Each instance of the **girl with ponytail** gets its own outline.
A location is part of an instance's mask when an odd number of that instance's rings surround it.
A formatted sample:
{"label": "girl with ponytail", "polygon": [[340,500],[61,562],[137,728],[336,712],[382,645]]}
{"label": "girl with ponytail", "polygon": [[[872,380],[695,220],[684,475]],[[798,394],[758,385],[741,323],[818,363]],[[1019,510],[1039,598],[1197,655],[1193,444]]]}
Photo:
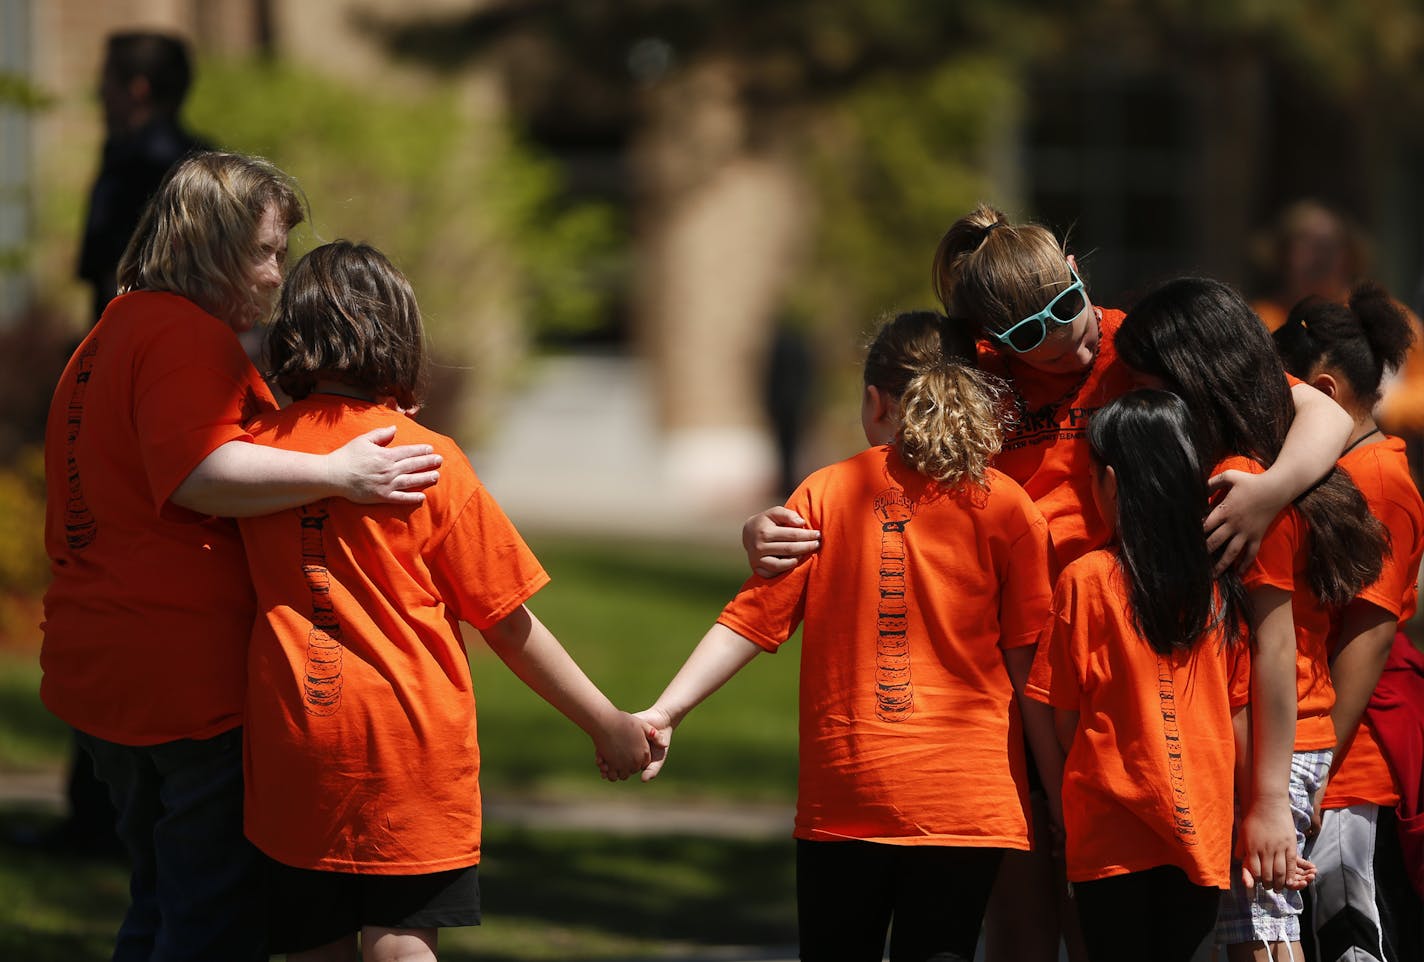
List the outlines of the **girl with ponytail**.
{"label": "girl with ponytail", "polygon": [[[898,315],[879,330],[865,361],[862,416],[868,450],[812,474],[790,498],[791,507],[828,534],[824,549],[783,578],[750,577],[643,719],[659,731],[660,746],[643,778],[656,776],[673,727],[761,651],[775,651],[802,625],[798,804],[795,824],[801,959],[880,962],[890,931],[890,960],[973,958],[988,895],[1004,852],[1029,848],[1026,764],[1016,708],[1048,610],[1051,565],[1047,523],[1022,488],[989,465],[999,450],[1003,386],[975,369],[973,341],[931,311]],[[1051,725],[1034,736],[1053,740]]]}
{"label": "girl with ponytail", "polygon": [[[1329,780],[1318,809],[1320,828],[1305,849],[1320,871],[1308,915],[1318,942],[1323,931],[1332,944],[1331,954],[1376,961],[1424,957],[1419,927],[1406,922],[1424,915],[1418,894],[1410,884],[1396,826],[1409,824],[1409,812],[1395,813],[1402,800],[1400,772],[1418,772],[1418,761],[1400,750],[1386,719],[1378,729],[1367,708],[1386,668],[1394,679],[1419,678],[1404,664],[1411,650],[1402,629],[1417,607],[1416,577],[1424,550],[1424,504],[1411,477],[1403,439],[1383,434],[1374,418],[1384,373],[1401,366],[1415,336],[1407,314],[1379,285],[1357,286],[1345,304],[1314,298],[1298,303],[1272,337],[1288,372],[1334,398],[1353,417],[1354,427],[1340,466],[1355,481],[1370,509],[1389,533],[1391,546],[1379,578],[1359,592],[1344,608],[1330,646],[1330,674],[1336,697],[1331,714],[1335,736]],[[1417,684],[1407,697],[1424,700]]]}
{"label": "girl with ponytail", "polygon": [[[1216,937],[1232,960],[1273,958],[1273,944],[1287,942],[1299,953],[1301,899],[1296,892],[1249,892],[1256,880],[1288,874],[1310,828],[1315,794],[1323,784],[1336,738],[1330,713],[1334,698],[1325,651],[1333,615],[1380,575],[1387,536],[1346,472],[1334,468],[1326,478],[1299,497],[1274,521],[1245,577],[1252,634],[1252,771],[1242,798],[1238,848],[1244,864],[1223,904]],[[1118,332],[1115,347],[1126,364],[1184,399],[1192,414],[1192,439],[1199,462],[1231,477],[1262,473],[1282,456],[1293,414],[1287,378],[1263,325],[1235,290],[1219,281],[1183,277],[1161,285],[1130,310]]]}

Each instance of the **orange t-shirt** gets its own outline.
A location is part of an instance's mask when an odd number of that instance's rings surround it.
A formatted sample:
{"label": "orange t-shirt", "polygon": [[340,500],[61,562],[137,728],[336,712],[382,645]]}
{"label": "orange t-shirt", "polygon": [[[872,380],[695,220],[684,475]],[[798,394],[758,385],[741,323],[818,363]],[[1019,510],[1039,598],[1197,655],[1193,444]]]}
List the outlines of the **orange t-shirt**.
{"label": "orange t-shirt", "polygon": [[772,652],[803,622],[799,714],[800,757],[795,837],[813,840],[860,839],[889,844],[1029,848],[1025,758],[1014,693],[1004,662],[1004,650],[1033,644],[1048,613],[1051,553],[1046,522],[1021,488],[996,470],[988,473],[988,488],[948,492],[906,466],[891,447],[879,446],[812,474],[787,503],[824,534],[823,549],[793,571],[770,581],[752,576],[720,615],[720,623]]}
{"label": "orange t-shirt", "polygon": [[429,873],[476,864],[480,857],[479,755],[470,668],[457,622],[485,629],[517,610],[549,578],[454,443],[387,407],[333,395],[316,394],[250,425],[259,443],[323,453],[380,426],[397,424],[396,444],[428,443],[444,458],[440,480],[420,506],[356,505],[339,498],[240,522],[261,615],[252,627],[245,741],[245,827],[250,840],[278,862],[302,868],[394,875]]}
{"label": "orange t-shirt", "polygon": [[[1279,514],[1268,529],[1254,562],[1242,577],[1247,590],[1266,585],[1291,592],[1291,607],[1296,644],[1296,688],[1299,702],[1293,751],[1327,750],[1334,746],[1335,738],[1330,713],[1334,703],[1334,691],[1329,672],[1328,643],[1332,633],[1332,615],[1310,588],[1306,571],[1309,550],[1307,524],[1300,512],[1292,504]],[[1213,469],[1212,475],[1233,469],[1255,474],[1263,473],[1265,469],[1252,459],[1235,455],[1226,458]]]}
{"label": "orange t-shirt", "polygon": [[[1391,547],[1379,579],[1358,596],[1395,616],[1401,629],[1414,614],[1417,603],[1416,577],[1424,551],[1424,502],[1411,478],[1403,439],[1388,437],[1382,441],[1357,448],[1342,457],[1340,464],[1355,481],[1371,510],[1390,533]],[[1365,715],[1339,769],[1329,779],[1322,807],[1329,810],[1363,803],[1394,806],[1401,800],[1398,788],[1375,740],[1373,727]]]}
{"label": "orange t-shirt", "polygon": [[1022,485],[1048,520],[1057,559],[1063,564],[1108,542],[1111,532],[1098,513],[1092,494],[1092,475],[1086,430],[1093,411],[1135,387],[1134,373],[1118,358],[1114,339],[1125,315],[1120,310],[1100,310],[1100,337],[1097,355],[1090,371],[1050,374],[1025,366],[981,340],[977,356],[982,369],[1008,381],[1019,404],[1019,422],[1006,436],[994,466]]}
{"label": "orange t-shirt", "polygon": [[1044,630],[1027,689],[1029,695],[1060,709],[1079,712],[1078,728],[1066,760],[1062,787],[1067,877],[1073,881],[1087,881],[1168,865],[1180,867],[1196,885],[1229,887],[1235,746],[1231,714],[1249,701],[1249,654],[1244,642],[1227,646],[1219,630],[1208,635],[1187,653],[1160,656],[1132,626],[1126,585],[1115,552],[1099,549],[1066,566],[1053,595],[1053,617]]}
{"label": "orange t-shirt", "polygon": [[231,440],[250,440],[242,423],[276,404],[229,327],[184,298],[169,293],[135,292],[115,298],[70,360],[56,388],[46,428],[46,546],[54,579],[45,597],[41,698],[50,710],[75,728],[114,742],[138,746],[215,735],[241,724],[247,639],[255,609],[239,536],[233,521],[200,516],[169,503],[172,493],[210,452]]}

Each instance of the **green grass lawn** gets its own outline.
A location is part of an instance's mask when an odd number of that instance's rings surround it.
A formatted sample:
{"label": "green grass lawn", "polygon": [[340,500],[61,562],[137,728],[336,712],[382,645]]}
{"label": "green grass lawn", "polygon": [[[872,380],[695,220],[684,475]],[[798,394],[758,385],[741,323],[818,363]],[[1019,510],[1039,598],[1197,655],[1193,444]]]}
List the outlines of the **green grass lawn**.
{"label": "green grass lawn", "polygon": [[[448,932],[442,941],[442,959],[496,962],[554,959],[612,960],[684,955],[712,946],[794,944],[793,846],[789,838],[749,840],[657,835],[637,836],[522,828],[488,824],[481,873],[487,920],[481,928]],[[493,794],[615,801],[621,796],[790,801],[795,791],[797,645],[775,656],[761,656],[688,718],[678,731],[667,768],[654,784],[609,784],[599,781],[589,740],[570,723],[527,690],[472,631],[469,638],[481,732],[484,791]],[[740,554],[705,549],[530,538],[553,580],[530,605],[613,701],[633,711],[651,703],[742,581],[745,566]],[[126,904],[126,873],[117,864],[61,862],[30,854],[6,852],[0,860],[0,958],[25,958],[41,962],[97,962],[108,957],[113,932]],[[33,654],[14,644],[0,654],[0,772],[57,770],[65,757],[68,733],[37,701],[39,672]],[[0,832],[44,822],[48,814],[0,808]]]}

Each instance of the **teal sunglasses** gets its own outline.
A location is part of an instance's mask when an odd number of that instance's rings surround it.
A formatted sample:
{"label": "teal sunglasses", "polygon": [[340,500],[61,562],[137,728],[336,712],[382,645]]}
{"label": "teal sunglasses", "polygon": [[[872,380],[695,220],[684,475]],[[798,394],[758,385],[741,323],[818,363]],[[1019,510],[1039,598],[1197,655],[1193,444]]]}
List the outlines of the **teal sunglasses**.
{"label": "teal sunglasses", "polygon": [[1084,283],[1070,264],[1069,270],[1074,282],[1058,294],[1041,310],[1017,323],[1001,333],[990,332],[990,336],[1017,353],[1025,353],[1039,347],[1048,336],[1048,324],[1050,320],[1057,326],[1067,325],[1077,318],[1087,304]]}

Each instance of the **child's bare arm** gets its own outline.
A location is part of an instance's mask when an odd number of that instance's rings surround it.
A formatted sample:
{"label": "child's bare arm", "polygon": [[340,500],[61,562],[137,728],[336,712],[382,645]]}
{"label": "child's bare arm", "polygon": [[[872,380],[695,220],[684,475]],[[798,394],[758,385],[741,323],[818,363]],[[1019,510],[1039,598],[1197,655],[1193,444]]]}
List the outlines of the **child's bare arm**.
{"label": "child's bare arm", "polygon": [[[1026,694],[1027,682],[1037,649],[1035,644],[1007,649],[1003,653],[1005,666],[1014,688],[1023,721],[1025,734],[1046,792],[1050,818],[1056,832],[1062,832],[1061,788],[1063,768],[1067,750],[1057,733],[1057,721],[1060,711]],[[1073,728],[1076,729],[1076,713],[1073,713]]]}
{"label": "child's bare arm", "polygon": [[1369,602],[1357,599],[1345,608],[1339,632],[1339,646],[1331,663],[1331,677],[1335,692],[1335,703],[1332,709],[1332,720],[1336,736],[1331,772],[1337,771],[1357,730],[1370,697],[1379,681],[1397,630],[1397,622],[1393,614]]}
{"label": "child's bare arm", "polygon": [[522,606],[505,618],[481,632],[489,646],[529,688],[572,721],[593,739],[605,777],[621,780],[647,767],[651,758],[646,726],[632,715],[618,710],[585,674],[550,631],[526,607]]}
{"label": "child's bare arm", "polygon": [[672,731],[690,711],[718,689],[764,649],[719,622],[712,626],[653,705],[636,716],[658,730],[661,753],[644,771],[642,780],[647,781],[657,776],[665,759]]}
{"label": "child's bare arm", "polygon": [[1275,463],[1261,475],[1232,470],[1214,476],[1209,484],[1212,491],[1226,489],[1226,493],[1205,519],[1209,548],[1214,551],[1224,545],[1217,572],[1233,564],[1248,565],[1254,558],[1271,523],[1280,511],[1330,472],[1339,457],[1353,427],[1352,419],[1334,400],[1306,384],[1296,384],[1291,389],[1296,414]]}
{"label": "child's bare arm", "polygon": [[1251,674],[1251,759],[1250,782],[1237,843],[1248,887],[1258,882],[1278,891],[1287,881],[1298,856],[1294,822],[1290,811],[1288,791],[1297,710],[1294,626],[1290,608],[1291,592],[1275,587],[1259,587],[1249,592],[1249,613],[1256,642]]}
{"label": "child's bare arm", "polygon": [[755,574],[767,579],[792,570],[806,557],[816,552],[820,546],[820,532],[809,528],[805,520],[788,508],[777,506],[751,517],[743,525],[742,538],[749,564]]}
{"label": "child's bare arm", "polygon": [[436,484],[441,459],[428,444],[388,446],[396,431],[392,425],[360,436],[329,454],[319,455],[281,449],[237,440],[221,445],[201,461],[170,496],[173,504],[204,514],[225,517],[251,517],[298,506],[328,497],[342,497],[357,503],[421,503],[425,497],[420,489]]}

